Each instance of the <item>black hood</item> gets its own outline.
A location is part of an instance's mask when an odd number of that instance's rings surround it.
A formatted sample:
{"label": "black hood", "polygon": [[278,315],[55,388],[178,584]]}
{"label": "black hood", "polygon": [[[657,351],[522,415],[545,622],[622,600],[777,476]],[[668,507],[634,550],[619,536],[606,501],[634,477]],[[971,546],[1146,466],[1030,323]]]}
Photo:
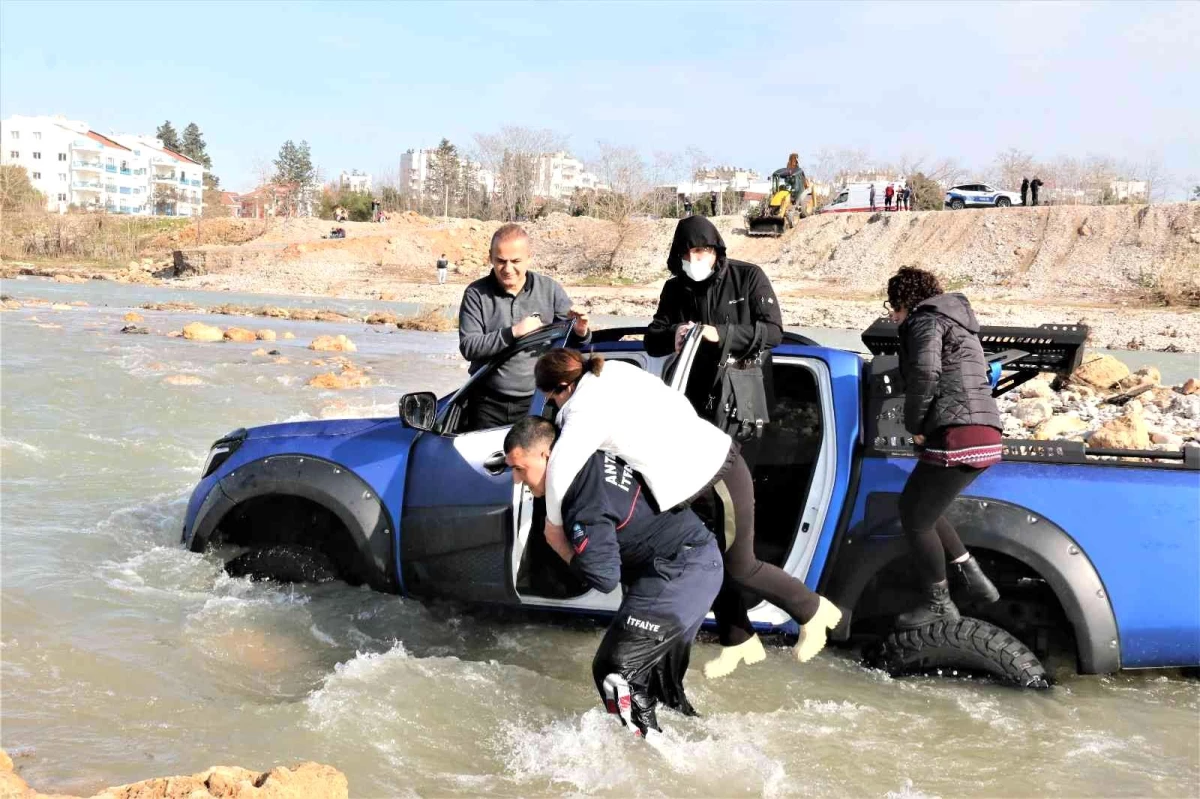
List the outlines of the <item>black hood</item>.
{"label": "black hood", "polygon": [[726,246],[718,230],[705,216],[690,216],[683,219],[678,223],[668,257],[668,270],[673,275],[682,275],[681,262],[684,256],[693,247],[712,247],[716,249],[717,258],[713,274],[720,274],[726,263]]}
{"label": "black hood", "polygon": [[980,327],[975,315],[966,296],[956,292],[938,295],[919,304],[913,313],[928,312],[937,313],[951,320],[973,334],[978,334]]}

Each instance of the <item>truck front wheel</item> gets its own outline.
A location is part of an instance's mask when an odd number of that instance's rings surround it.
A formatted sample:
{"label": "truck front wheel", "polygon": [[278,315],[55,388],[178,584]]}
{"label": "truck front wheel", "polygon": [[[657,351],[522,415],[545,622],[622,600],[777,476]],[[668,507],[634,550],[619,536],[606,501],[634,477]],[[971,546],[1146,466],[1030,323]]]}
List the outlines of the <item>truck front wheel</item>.
{"label": "truck front wheel", "polygon": [[979,620],[965,617],[951,621],[941,621],[919,629],[893,632],[868,651],[867,658],[870,664],[886,670],[892,675],[963,673],[989,676],[1024,688],[1043,689],[1050,687],[1044,668],[1034,653],[1020,641],[1003,629]]}

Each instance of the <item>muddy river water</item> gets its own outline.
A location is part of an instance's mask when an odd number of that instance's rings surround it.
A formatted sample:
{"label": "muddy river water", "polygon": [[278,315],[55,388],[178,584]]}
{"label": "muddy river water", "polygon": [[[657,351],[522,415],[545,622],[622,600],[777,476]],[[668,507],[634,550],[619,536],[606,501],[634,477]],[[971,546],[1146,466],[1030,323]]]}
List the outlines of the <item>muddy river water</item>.
{"label": "muddy river water", "polygon": [[[91,305],[66,312],[30,306],[0,315],[0,483],[1,745],[12,755],[22,775],[39,789],[81,793],[150,776],[196,772],[217,763],[259,768],[309,759],[334,765],[348,775],[352,796],[540,795],[1123,796],[1196,796],[1200,790],[1200,681],[1172,672],[1065,678],[1049,693],[1025,693],[978,681],[926,678],[895,680],[859,664],[853,653],[834,650],[799,668],[784,647],[772,648],[765,663],[711,683],[694,666],[687,680],[700,719],[662,714],[669,737],[662,755],[629,738],[602,713],[590,682],[590,661],[602,630],[589,622],[549,623],[476,612],[448,603],[426,604],[336,584],[298,588],[231,580],[211,557],[185,552],[177,545],[184,507],[211,441],[235,427],[320,417],[390,415],[404,390],[449,390],[465,376],[453,334],[399,332],[367,327],[144,312],[151,329],[177,329],[193,319],[295,332],[296,339],[273,343],[290,362],[252,355],[258,344],[203,345],[157,335],[120,335],[122,313],[146,298],[146,289],[2,282],[8,294],[85,300]],[[373,386],[338,393],[305,387],[318,371],[304,346],[317,334],[344,332],[360,345],[353,361],[372,368]],[[693,664],[715,655],[715,644],[699,643]],[[189,386],[166,380],[181,374],[199,379]]]}

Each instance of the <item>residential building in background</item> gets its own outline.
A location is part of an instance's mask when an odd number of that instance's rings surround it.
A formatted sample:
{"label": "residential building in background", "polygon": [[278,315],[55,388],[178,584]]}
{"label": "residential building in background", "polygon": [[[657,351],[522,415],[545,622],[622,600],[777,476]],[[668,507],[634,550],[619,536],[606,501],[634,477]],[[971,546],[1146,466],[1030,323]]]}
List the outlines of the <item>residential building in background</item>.
{"label": "residential building in background", "polygon": [[1109,189],[1113,198],[1118,202],[1131,201],[1146,201],[1149,186],[1145,180],[1135,180],[1123,179],[1110,181]]}
{"label": "residential building in background", "polygon": [[567,200],[578,190],[601,190],[606,188],[596,175],[586,170],[583,163],[566,152],[542,154],[538,160],[533,193],[536,197],[546,199]]}
{"label": "residential building in background", "polygon": [[[402,154],[400,161],[399,188],[401,195],[410,198],[418,198],[422,196],[431,170],[437,159],[437,151],[426,149],[409,149]],[[489,196],[495,191],[495,179],[492,173],[477,162],[468,162],[464,160],[462,164],[471,166],[474,171],[478,182]]]}
{"label": "residential building in background", "polygon": [[338,180],[338,184],[341,189],[355,192],[368,193],[372,192],[372,180],[371,175],[361,172],[356,168],[348,172],[344,170],[340,173]]}
{"label": "residential building in background", "polygon": [[34,188],[46,196],[48,210],[64,213],[71,208],[93,211],[140,215],[190,216],[200,214],[203,206],[203,166],[184,156],[164,149],[158,140],[149,136],[106,136],[90,129],[86,123],[61,116],[27,117],[16,115],[0,121],[0,139],[3,143],[0,164],[24,167]]}

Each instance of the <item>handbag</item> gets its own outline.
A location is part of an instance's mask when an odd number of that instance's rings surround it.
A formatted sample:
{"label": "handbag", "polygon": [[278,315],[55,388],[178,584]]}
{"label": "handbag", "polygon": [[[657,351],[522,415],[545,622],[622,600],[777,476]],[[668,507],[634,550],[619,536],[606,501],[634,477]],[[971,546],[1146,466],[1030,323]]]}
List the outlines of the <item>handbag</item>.
{"label": "handbag", "polygon": [[721,353],[717,373],[708,403],[709,418],[738,442],[761,438],[765,425],[769,423],[768,400],[765,387],[762,363],[765,353],[761,352],[752,357],[738,361],[729,354],[729,342],[727,337]]}

